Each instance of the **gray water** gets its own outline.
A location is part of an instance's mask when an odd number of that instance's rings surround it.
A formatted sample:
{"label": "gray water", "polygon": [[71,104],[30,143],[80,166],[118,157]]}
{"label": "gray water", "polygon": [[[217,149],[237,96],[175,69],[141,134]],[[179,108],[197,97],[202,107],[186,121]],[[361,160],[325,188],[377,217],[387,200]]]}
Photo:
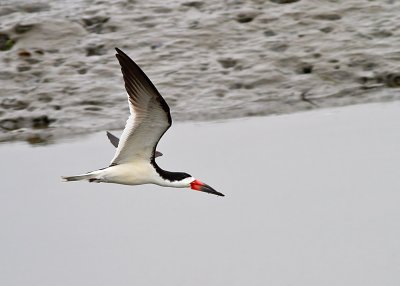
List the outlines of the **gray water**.
{"label": "gray water", "polygon": [[21,143],[0,145],[2,164],[0,203],[0,284],[11,286],[39,285],[43,286],[66,285],[280,285],[318,286],[322,285],[397,286],[400,282],[400,230],[399,226],[400,210],[400,151],[400,104],[396,103],[366,105],[263,118],[242,119],[212,124],[175,124],[160,143],[159,148],[164,154],[157,162],[165,169],[186,171],[225,194],[223,198],[184,189],[162,188],[158,186],[124,186],[108,184],[62,183],[59,176],[74,174],[106,166],[111,159],[114,151],[103,132],[45,147],[32,147]]}

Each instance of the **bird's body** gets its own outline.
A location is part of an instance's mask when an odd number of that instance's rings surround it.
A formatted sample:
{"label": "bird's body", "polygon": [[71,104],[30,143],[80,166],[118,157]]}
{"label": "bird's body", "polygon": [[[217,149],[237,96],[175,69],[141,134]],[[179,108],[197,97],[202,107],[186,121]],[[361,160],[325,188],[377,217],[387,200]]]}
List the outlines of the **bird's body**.
{"label": "bird's body", "polygon": [[160,168],[155,161],[155,158],[162,155],[156,148],[159,140],[172,124],[169,107],[155,87],[141,69],[124,53],[117,48],[117,58],[121,66],[127,92],[130,111],[130,116],[127,121],[125,128],[120,139],[107,132],[107,135],[113,145],[117,148],[113,159],[108,167],[81,175],[64,177],[62,178],[66,181],[88,180],[90,182],[96,182],[113,183],[127,185],[154,184],[162,186],[181,188],[189,187],[195,190],[222,196],[224,195],[186,173],[180,172],[172,172],[166,171]]}
{"label": "bird's body", "polygon": [[[67,181],[74,181],[86,179],[91,182],[113,183],[127,185],[155,184],[157,185],[169,187],[187,187],[194,178],[188,175],[186,180],[183,179],[179,180],[172,180],[170,181],[161,177],[152,164],[144,160],[111,166],[85,174],[76,176],[66,177]],[[176,174],[186,174],[184,173],[180,173],[176,172]]]}

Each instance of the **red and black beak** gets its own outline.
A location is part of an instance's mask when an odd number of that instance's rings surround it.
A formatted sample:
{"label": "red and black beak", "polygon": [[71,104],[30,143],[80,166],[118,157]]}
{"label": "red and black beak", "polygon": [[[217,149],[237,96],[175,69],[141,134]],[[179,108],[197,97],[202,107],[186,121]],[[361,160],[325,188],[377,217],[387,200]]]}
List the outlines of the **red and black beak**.
{"label": "red and black beak", "polygon": [[208,185],[198,180],[194,180],[190,185],[191,185],[191,189],[198,191],[204,192],[220,196],[224,196],[224,194],[218,192]]}

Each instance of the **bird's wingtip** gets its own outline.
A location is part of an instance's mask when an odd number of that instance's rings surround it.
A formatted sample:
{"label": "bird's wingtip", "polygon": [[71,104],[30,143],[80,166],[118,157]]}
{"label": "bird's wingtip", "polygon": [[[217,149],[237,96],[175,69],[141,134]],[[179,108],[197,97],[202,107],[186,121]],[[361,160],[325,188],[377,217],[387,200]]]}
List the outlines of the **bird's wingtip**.
{"label": "bird's wingtip", "polygon": [[127,56],[122,50],[117,47],[115,47],[116,52],[117,52],[116,56],[119,56],[117,55],[122,56],[120,55],[124,56]]}
{"label": "bird's wingtip", "polygon": [[121,56],[121,55],[125,55],[124,54],[119,48],[115,47],[116,53],[115,55],[117,58]]}

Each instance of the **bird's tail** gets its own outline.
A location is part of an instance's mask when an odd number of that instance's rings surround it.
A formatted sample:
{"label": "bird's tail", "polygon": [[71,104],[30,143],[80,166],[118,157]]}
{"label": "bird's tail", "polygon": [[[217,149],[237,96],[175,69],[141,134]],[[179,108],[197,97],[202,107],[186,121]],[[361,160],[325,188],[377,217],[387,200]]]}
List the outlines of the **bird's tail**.
{"label": "bird's tail", "polygon": [[65,182],[71,181],[88,180],[89,182],[93,182],[100,181],[99,174],[99,170],[97,171],[95,171],[80,175],[72,176],[62,176],[62,180]]}

